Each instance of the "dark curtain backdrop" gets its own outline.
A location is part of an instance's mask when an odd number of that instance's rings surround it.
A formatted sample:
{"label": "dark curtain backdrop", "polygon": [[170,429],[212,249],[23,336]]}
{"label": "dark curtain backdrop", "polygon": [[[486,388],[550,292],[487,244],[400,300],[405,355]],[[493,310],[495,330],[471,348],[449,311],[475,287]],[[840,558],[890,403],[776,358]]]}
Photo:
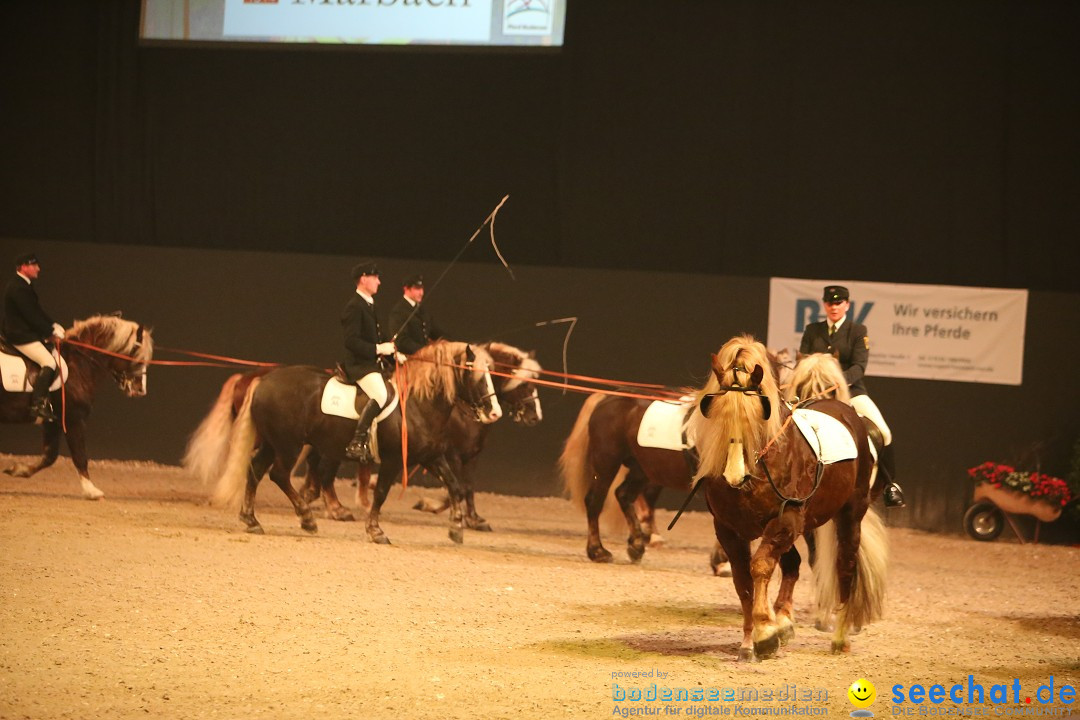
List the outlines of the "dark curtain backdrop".
{"label": "dark curtain backdrop", "polygon": [[0,172],[0,236],[111,243],[376,255],[444,260],[505,193],[512,197],[499,221],[517,262],[552,266],[697,271],[757,277],[775,275],[1078,290],[1075,238],[1080,236],[1080,3],[953,0],[929,3],[569,0],[565,49],[548,54],[176,47],[138,46],[139,0],[8,0],[0,6],[4,156]]}

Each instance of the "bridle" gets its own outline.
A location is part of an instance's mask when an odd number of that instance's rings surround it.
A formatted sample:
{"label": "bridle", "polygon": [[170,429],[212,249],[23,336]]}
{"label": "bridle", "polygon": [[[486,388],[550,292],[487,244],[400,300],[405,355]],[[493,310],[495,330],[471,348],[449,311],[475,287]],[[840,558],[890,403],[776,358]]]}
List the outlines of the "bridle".
{"label": "bridle", "polygon": [[[483,422],[489,413],[489,409],[493,406],[492,399],[497,397],[495,390],[485,393],[478,389],[478,384],[471,381],[471,374],[477,370],[475,356],[470,349],[467,353],[465,362],[462,366],[462,384],[465,388],[467,393],[473,397],[462,398],[462,403],[468,406],[476,420]],[[491,376],[484,369],[485,385]]]}
{"label": "bridle", "polygon": [[[738,392],[748,396],[759,398],[762,405],[763,419],[768,420],[771,416],[772,408],[770,398],[761,391],[761,381],[764,375],[764,369],[757,364],[751,372],[742,364],[736,364],[727,369],[732,372],[733,384],[729,386],[720,386],[717,392],[703,395],[699,403],[700,409],[703,415],[707,416],[711,404],[715,397],[723,395],[729,392]],[[739,372],[748,375],[749,384],[743,385],[739,379]]]}
{"label": "bridle", "polygon": [[[132,388],[144,389],[147,372],[147,363],[130,361],[125,369],[109,368],[114,380],[123,391],[128,392]],[[130,353],[132,357],[137,357],[144,341],[144,326],[139,324],[135,334],[135,340]]]}

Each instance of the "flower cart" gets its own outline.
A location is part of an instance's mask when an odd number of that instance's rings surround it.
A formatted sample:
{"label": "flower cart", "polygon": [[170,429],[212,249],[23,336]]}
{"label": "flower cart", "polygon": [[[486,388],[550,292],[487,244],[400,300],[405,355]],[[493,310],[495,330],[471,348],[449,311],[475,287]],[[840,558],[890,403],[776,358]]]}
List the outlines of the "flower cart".
{"label": "flower cart", "polygon": [[974,491],[974,502],[965,513],[963,521],[966,532],[973,538],[980,541],[993,541],[1000,535],[1007,523],[1022,544],[1027,541],[1010,515],[1017,514],[1029,515],[1036,518],[1034,542],[1038,542],[1039,530],[1042,522],[1052,522],[1060,517],[1063,508],[1072,499],[1068,485],[1063,480],[1037,473],[1019,472],[1009,466],[988,462],[967,471],[976,483]]}

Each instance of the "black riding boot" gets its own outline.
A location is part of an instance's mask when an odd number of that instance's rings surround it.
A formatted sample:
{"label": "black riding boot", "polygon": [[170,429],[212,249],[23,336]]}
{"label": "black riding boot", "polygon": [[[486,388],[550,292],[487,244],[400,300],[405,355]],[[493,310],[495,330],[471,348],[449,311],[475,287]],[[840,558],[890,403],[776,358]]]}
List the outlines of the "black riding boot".
{"label": "black riding boot", "polygon": [[42,367],[33,385],[30,406],[30,415],[35,421],[46,422],[55,422],[57,418],[51,408],[48,395],[50,387],[56,375],[56,369],[48,367]]}
{"label": "black riding boot", "polygon": [[883,447],[880,452],[879,463],[879,469],[885,472],[888,483],[885,487],[883,493],[883,498],[885,506],[890,508],[899,507],[904,507],[905,503],[902,490],[898,484],[894,481],[896,476],[895,465],[895,459],[892,444]]}
{"label": "black riding boot", "polygon": [[363,409],[359,411],[359,418],[354,438],[346,445],[345,456],[362,464],[371,464],[374,459],[370,447],[370,427],[372,422],[379,413],[380,406],[375,400],[369,399]]}

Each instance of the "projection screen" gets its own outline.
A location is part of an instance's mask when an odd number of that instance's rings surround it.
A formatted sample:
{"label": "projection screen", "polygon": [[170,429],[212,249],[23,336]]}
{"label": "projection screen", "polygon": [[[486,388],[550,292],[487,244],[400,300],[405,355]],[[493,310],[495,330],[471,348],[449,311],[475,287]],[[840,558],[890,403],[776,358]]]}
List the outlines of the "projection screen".
{"label": "projection screen", "polygon": [[143,0],[139,39],[143,44],[234,43],[383,46],[446,46],[512,48],[557,48],[562,45],[566,0]]}

